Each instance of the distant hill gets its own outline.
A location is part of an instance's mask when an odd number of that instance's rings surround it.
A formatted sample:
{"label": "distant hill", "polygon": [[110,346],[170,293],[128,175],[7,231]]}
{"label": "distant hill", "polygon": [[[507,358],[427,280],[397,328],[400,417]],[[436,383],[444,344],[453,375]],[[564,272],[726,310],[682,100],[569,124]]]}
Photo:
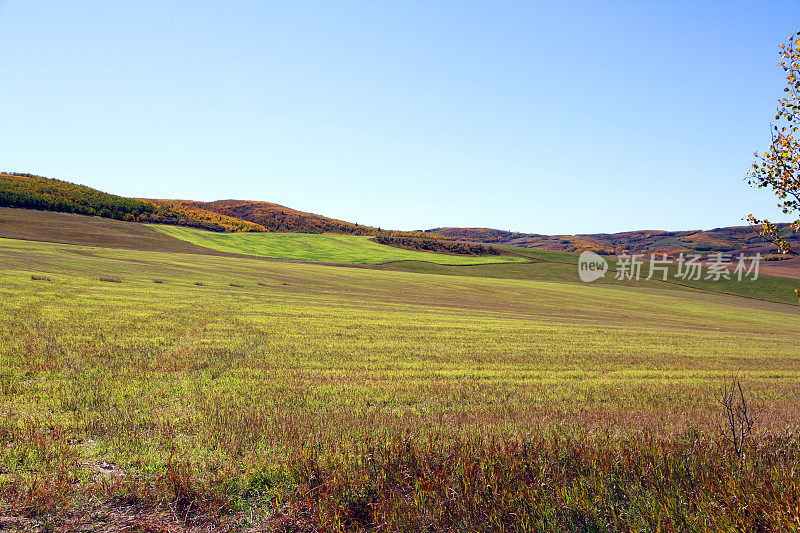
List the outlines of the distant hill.
{"label": "distant hill", "polygon": [[179,205],[161,204],[148,200],[123,197],[107,193],[85,186],[64,181],[30,174],[5,172],[0,174],[0,207],[11,207],[95,216],[125,221],[157,223],[187,226],[214,231],[235,231],[249,224],[212,213],[201,215],[181,209]]}
{"label": "distant hill", "polygon": [[196,202],[198,206],[205,210],[259,225],[269,231],[313,233],[331,233],[357,235],[423,237],[427,235],[423,232],[401,232],[372,227],[330,218],[315,214],[296,210],[277,204],[267,202],[235,200],[220,200],[206,203]]}
{"label": "distant hill", "polygon": [[236,232],[263,232],[269,229],[259,224],[244,220],[211,210],[206,208],[207,204],[203,202],[184,200],[164,200],[156,199],[149,201],[161,207],[177,213],[189,220],[206,222],[208,224],[219,225],[217,231]]}
{"label": "distant hill", "polygon": [[[381,237],[384,244],[422,250],[452,250],[444,253],[471,253],[469,246],[437,244],[430,239],[441,239],[481,245],[503,245],[573,252],[591,250],[604,254],[614,254],[626,251],[668,253],[691,252],[772,253],[775,247],[767,243],[748,226],[718,228],[706,231],[673,231],[647,230],[608,234],[550,235],[512,232],[488,228],[467,228],[445,227],[419,232],[402,232],[362,225],[293,209],[273,203],[259,201],[225,200],[206,202],[183,200],[129,198],[103,192],[86,186],[25,173],[0,172],[0,206],[97,216],[116,220],[184,226],[219,232],[268,232],[329,233]],[[779,225],[792,240],[796,240],[787,224]]]}
{"label": "distant hill", "polygon": [[[576,251],[591,250],[601,254],[615,254],[623,252],[678,253],[740,252],[769,254],[775,252],[775,247],[770,243],[766,242],[750,226],[737,226],[706,230],[674,231],[646,230],[607,234],[549,235],[511,232],[487,228],[467,228],[445,227],[426,230],[449,239],[456,239],[481,244],[505,245],[575,252]],[[787,237],[792,235],[788,224],[779,224]]]}
{"label": "distant hill", "polygon": [[15,173],[0,173],[0,206],[13,207],[91,215],[122,220],[151,220],[165,214],[165,210],[160,209],[152,203],[105,193],[98,190],[64,181],[29,174]]}
{"label": "distant hill", "polygon": [[55,179],[24,173],[0,172],[0,206],[97,216],[119,220],[185,226],[219,232],[262,232],[271,231],[313,233],[330,233],[392,237],[432,237],[424,232],[401,232],[366,226],[299,211],[273,203],[255,201],[223,200],[212,202],[181,200],[128,198],[110,194],[89,187]]}

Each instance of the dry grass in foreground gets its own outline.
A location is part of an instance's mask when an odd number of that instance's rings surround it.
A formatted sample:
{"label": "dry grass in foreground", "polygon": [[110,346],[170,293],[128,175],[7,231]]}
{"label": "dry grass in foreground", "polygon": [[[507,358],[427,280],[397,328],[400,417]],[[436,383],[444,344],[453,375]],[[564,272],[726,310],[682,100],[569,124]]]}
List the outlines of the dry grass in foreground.
{"label": "dry grass in foreground", "polygon": [[94,479],[83,482],[64,470],[5,483],[2,494],[2,514],[17,517],[17,528],[48,530],[135,530],[146,531],[209,530],[306,532],[322,531],[792,531],[800,528],[800,475],[797,469],[800,447],[797,432],[766,436],[754,441],[742,461],[724,441],[694,431],[667,441],[646,436],[616,438],[603,433],[579,432],[569,436],[556,433],[504,440],[443,438],[397,435],[377,442],[366,440],[331,455],[322,442],[298,441],[289,445],[286,463],[239,480],[223,469],[212,473],[196,471],[191,464],[170,458],[166,469],[144,478],[102,471],[94,464]]}

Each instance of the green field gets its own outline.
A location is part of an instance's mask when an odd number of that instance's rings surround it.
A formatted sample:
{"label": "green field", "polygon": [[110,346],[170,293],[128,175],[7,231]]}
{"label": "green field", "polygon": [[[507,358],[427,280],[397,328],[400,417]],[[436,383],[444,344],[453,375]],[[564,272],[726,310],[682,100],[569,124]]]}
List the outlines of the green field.
{"label": "green field", "polygon": [[488,256],[473,256],[451,255],[403,249],[379,244],[372,241],[366,236],[296,233],[217,233],[176,226],[150,225],[154,229],[176,238],[201,246],[215,250],[263,257],[338,263],[368,263],[375,264],[393,261],[411,260],[454,265],[472,265],[492,263],[526,262],[524,258],[510,255]]}
{"label": "green field", "polygon": [[[795,428],[800,408],[800,315],[790,306],[685,290],[424,274],[186,254],[131,251],[0,239],[0,411],[0,512],[25,516],[40,526],[67,508],[97,519],[119,520],[132,510],[161,524],[175,516],[200,527],[205,519],[247,529],[261,522],[291,532],[314,523],[324,530],[403,529],[561,530],[593,520],[605,529],[655,529],[662,522],[678,529],[730,528],[754,519],[735,505],[735,498],[754,498],[800,486]],[[740,468],[719,439],[719,386],[733,377],[742,379],[760,412],[758,461],[747,467],[751,482],[720,488]],[[791,501],[772,498],[754,507],[770,525],[792,520]],[[698,486],[687,501],[686,482]],[[660,473],[649,482],[647,467]]]}

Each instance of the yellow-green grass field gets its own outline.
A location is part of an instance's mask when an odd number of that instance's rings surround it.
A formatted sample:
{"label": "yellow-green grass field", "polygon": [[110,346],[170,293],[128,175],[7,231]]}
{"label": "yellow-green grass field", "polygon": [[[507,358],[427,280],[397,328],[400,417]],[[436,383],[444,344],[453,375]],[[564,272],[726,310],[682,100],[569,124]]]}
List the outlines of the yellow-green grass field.
{"label": "yellow-green grass field", "polygon": [[[215,527],[285,531],[343,530],[522,530],[729,530],[761,523],[780,529],[798,520],[800,390],[800,316],[795,307],[694,291],[575,283],[448,276],[227,257],[122,250],[0,239],[0,515],[17,516],[23,525],[42,528],[103,523],[112,529]],[[758,418],[758,445],[746,463],[733,456],[719,435],[719,390],[724,382],[740,378]]]}
{"label": "yellow-green grass field", "polygon": [[473,265],[491,263],[527,262],[525,258],[511,255],[475,256],[444,254],[404,249],[376,243],[368,236],[296,233],[219,233],[177,226],[153,225],[149,226],[170,236],[201,246],[218,251],[272,258],[279,258],[323,262],[346,263],[381,263],[408,260],[454,265]]}

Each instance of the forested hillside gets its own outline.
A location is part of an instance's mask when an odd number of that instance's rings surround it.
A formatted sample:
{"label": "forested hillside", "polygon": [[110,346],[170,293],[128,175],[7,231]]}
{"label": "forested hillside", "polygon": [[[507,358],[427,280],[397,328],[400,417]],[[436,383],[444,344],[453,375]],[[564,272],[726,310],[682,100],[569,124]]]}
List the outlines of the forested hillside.
{"label": "forested hillside", "polygon": [[55,179],[46,178],[30,174],[14,173],[0,173],[0,206],[13,207],[101,216],[121,220],[139,220],[154,221],[168,212],[149,202],[113,195],[92,188]]}
{"label": "forested hillside", "polygon": [[427,235],[423,232],[407,232],[387,230],[334,219],[311,213],[296,210],[274,203],[255,201],[227,200],[221,200],[207,203],[198,203],[199,206],[209,211],[257,224],[271,231],[287,232],[348,234],[353,235],[423,237],[431,238],[436,236]]}
{"label": "forested hillside", "polygon": [[[199,217],[192,213],[172,208],[169,204],[161,205],[149,200],[129,198],[106,193],[93,188],[56,179],[42,177],[31,174],[6,172],[0,174],[0,206],[79,214],[128,221],[158,223],[189,226],[214,231],[224,231],[233,229],[222,216]],[[240,226],[248,223],[240,222]]]}
{"label": "forested hillside", "polygon": [[151,200],[153,203],[177,213],[181,216],[195,221],[217,226],[220,231],[245,232],[264,232],[269,230],[263,226],[246,220],[229,216],[207,209],[206,204],[202,202],[183,200]]}
{"label": "forested hillside", "polygon": [[500,255],[504,253],[500,250],[491,246],[439,239],[427,239],[403,237],[394,237],[378,236],[373,238],[374,241],[380,244],[413,250],[434,252],[438,253],[462,255],[476,255],[480,256],[489,255]]}
{"label": "forested hillside", "polygon": [[263,232],[268,231],[310,233],[327,233],[393,237],[417,237],[438,238],[438,235],[432,235],[421,232],[402,232],[361,225],[296,210],[273,203],[257,201],[225,200],[206,202],[183,200],[129,198],[106,193],[93,188],[64,181],[26,173],[0,172],[0,206],[80,214],[120,220],[186,226],[218,232]]}

